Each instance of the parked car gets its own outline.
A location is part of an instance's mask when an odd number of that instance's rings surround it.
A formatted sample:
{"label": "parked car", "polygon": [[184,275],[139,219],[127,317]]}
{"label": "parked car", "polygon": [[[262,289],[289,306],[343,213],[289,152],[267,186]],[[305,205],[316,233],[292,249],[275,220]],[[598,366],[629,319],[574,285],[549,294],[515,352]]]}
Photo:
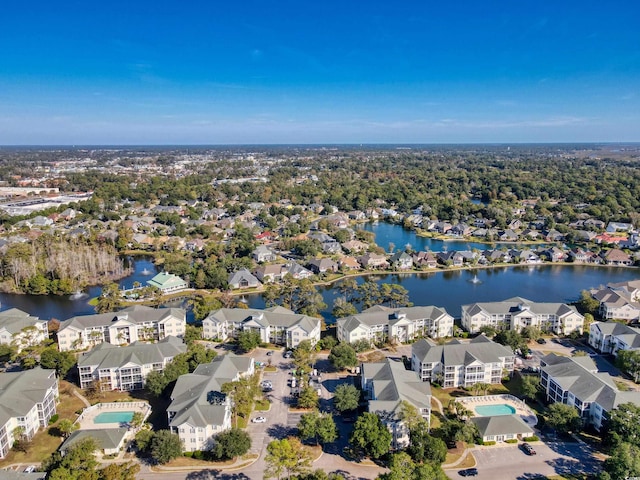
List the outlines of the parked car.
{"label": "parked car", "polygon": [[467,469],[466,469],[458,471],[458,473],[459,475],[464,477],[471,476],[476,476],[478,475],[478,471],[477,468],[469,468]]}
{"label": "parked car", "polygon": [[533,448],[529,443],[523,443],[521,446],[521,447],[527,455],[536,455],[536,451]]}
{"label": "parked car", "polygon": [[291,351],[287,351],[283,356],[283,358],[287,359],[291,358],[293,354],[292,353]]}
{"label": "parked car", "polygon": [[268,356],[272,356],[274,354],[273,350],[269,350],[266,355]]}
{"label": "parked car", "polygon": [[34,465],[32,465],[25,468],[24,473],[30,473],[35,472],[36,468],[36,466]]}
{"label": "parked car", "polygon": [[271,381],[266,380],[261,382],[261,387],[264,388],[271,388],[273,387]]}
{"label": "parked car", "polygon": [[259,416],[252,419],[252,423],[266,423],[267,420],[266,417]]}
{"label": "parked car", "polygon": [[538,344],[545,344],[547,343],[545,339],[543,338],[539,338],[537,341]]}

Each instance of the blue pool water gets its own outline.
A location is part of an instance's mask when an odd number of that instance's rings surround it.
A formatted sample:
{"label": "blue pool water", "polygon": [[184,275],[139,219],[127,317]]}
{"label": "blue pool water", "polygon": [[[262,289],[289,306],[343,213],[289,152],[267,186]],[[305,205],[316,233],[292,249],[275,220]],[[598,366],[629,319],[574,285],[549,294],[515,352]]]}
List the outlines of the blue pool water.
{"label": "blue pool water", "polygon": [[124,411],[122,412],[104,412],[97,415],[94,420],[94,424],[117,423],[127,423],[131,421],[133,417],[134,411]]}
{"label": "blue pool water", "polygon": [[475,411],[478,415],[483,416],[489,416],[510,415],[516,413],[516,409],[509,405],[505,404],[495,404],[491,405],[483,405],[475,407]]}

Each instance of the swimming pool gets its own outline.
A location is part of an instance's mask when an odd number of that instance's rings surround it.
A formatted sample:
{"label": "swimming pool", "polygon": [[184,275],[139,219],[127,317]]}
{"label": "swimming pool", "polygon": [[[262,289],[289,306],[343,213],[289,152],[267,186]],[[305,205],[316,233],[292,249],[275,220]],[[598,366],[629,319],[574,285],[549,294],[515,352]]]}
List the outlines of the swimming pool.
{"label": "swimming pool", "polygon": [[127,423],[131,421],[133,417],[134,413],[133,411],[123,411],[121,412],[104,412],[97,415],[93,420],[94,424],[117,423]]}
{"label": "swimming pool", "polygon": [[482,405],[476,406],[474,410],[478,415],[483,416],[490,416],[511,415],[516,413],[516,409],[510,405],[504,404],[492,404],[488,405]]}

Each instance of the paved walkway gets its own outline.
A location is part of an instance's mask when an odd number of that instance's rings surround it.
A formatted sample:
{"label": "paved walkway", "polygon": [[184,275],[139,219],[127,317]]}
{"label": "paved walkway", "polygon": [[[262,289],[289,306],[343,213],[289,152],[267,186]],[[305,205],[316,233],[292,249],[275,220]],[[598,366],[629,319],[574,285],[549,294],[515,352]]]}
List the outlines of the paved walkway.
{"label": "paved walkway", "polygon": [[81,394],[74,388],[73,387],[72,391],[74,395],[78,398],[84,403],[86,407],[90,407],[91,405],[91,403]]}

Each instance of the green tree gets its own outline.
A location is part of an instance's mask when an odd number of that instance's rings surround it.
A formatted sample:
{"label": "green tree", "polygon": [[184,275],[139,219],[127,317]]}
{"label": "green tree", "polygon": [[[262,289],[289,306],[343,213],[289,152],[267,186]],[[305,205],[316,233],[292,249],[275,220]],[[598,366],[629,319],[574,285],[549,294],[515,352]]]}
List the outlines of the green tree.
{"label": "green tree", "polygon": [[123,303],[122,297],[117,283],[110,283],[103,286],[102,293],[98,299],[95,309],[99,313],[115,312],[122,307]]}
{"label": "green tree", "polygon": [[425,462],[429,461],[439,465],[443,463],[446,457],[447,449],[445,442],[438,438],[431,435],[427,425],[425,421],[410,429],[410,444],[407,451],[416,462]]}
{"label": "green tree", "polygon": [[69,371],[76,363],[75,356],[70,352],[65,351],[63,352],[58,351],[57,347],[53,346],[44,349],[40,356],[40,365],[44,368],[51,369],[55,369],[60,378],[64,378]]}
{"label": "green tree", "polygon": [[334,301],[332,312],[333,316],[338,319],[347,317],[358,313],[356,308],[353,304],[348,302],[345,297],[337,297]]}
{"label": "green tree", "polygon": [[534,399],[538,391],[540,383],[540,379],[538,376],[528,375],[522,375],[521,389],[523,396],[530,399]]}
{"label": "green tree", "polygon": [[156,431],[151,441],[150,450],[152,458],[161,464],[167,463],[173,459],[182,455],[182,443],[178,435],[172,433],[168,430],[161,430]]}
{"label": "green tree", "polygon": [[315,363],[317,356],[317,351],[314,345],[308,340],[303,340],[298,345],[294,351],[293,357],[294,363],[296,367],[296,371],[300,373],[306,373],[310,372],[312,367]]}
{"label": "green tree", "polygon": [[493,339],[497,343],[507,346],[511,347],[514,352],[519,349],[520,349],[523,354],[525,353],[526,342],[520,333],[513,330],[504,330],[497,333]]}
{"label": "green tree", "polygon": [[597,299],[594,298],[588,290],[582,290],[580,295],[580,299],[577,303],[578,310],[584,314],[588,313],[595,317],[598,314],[600,303]]}
{"label": "green tree", "polygon": [[620,349],[617,353],[616,360],[616,364],[620,369],[633,376],[635,382],[637,383],[640,377],[640,352],[636,350],[630,350]]}
{"label": "green tree", "polygon": [[271,478],[276,477],[277,479],[286,478],[291,478],[292,475],[300,475],[311,469],[311,454],[305,449],[297,438],[290,437],[280,440],[274,440],[267,445],[267,454],[265,458],[266,465],[265,478]]}
{"label": "green tree", "polygon": [[546,424],[550,427],[555,429],[559,432],[565,434],[576,430],[581,424],[581,420],[579,415],[577,409],[572,406],[561,403],[554,403],[549,406],[546,416]]}
{"label": "green tree", "polygon": [[100,470],[98,470],[99,480],[136,480],[136,475],[140,470],[140,465],[132,462],[128,462],[123,464],[115,464],[113,463]]}
{"label": "green tree", "polygon": [[389,472],[380,474],[377,478],[380,480],[445,480],[448,478],[439,466],[428,462],[418,466],[407,453],[403,452],[392,454],[389,464]]}
{"label": "green tree", "polygon": [[63,457],[59,452],[56,452],[47,460],[43,464],[44,469],[50,473],[47,478],[55,480],[92,480],[96,478],[95,470],[98,464],[95,458],[94,453],[97,448],[96,442],[91,438],[86,438],[76,443],[69,448]]}
{"label": "green tree", "polygon": [[148,375],[145,382],[145,389],[156,397],[160,397],[163,392],[169,383],[166,380],[165,375],[161,372],[155,371],[151,371]]}
{"label": "green tree", "polygon": [[338,344],[337,339],[333,336],[327,336],[323,338],[322,338],[319,343],[319,347],[323,350],[330,350]]}
{"label": "green tree", "polygon": [[331,415],[327,414],[322,414],[316,411],[301,415],[301,417],[297,427],[298,429],[299,437],[303,440],[307,440],[311,439],[315,440],[316,444],[320,443],[324,444],[333,442],[337,439],[338,433],[336,425]]}
{"label": "green tree", "polygon": [[341,370],[350,367],[355,367],[358,363],[357,355],[355,349],[348,343],[342,342],[332,348],[329,356],[329,360],[336,369]]}
{"label": "green tree", "polygon": [[350,437],[350,442],[356,449],[360,450],[363,454],[375,459],[379,458],[388,453],[391,445],[392,436],[390,432],[379,416],[373,413],[366,412],[359,416],[354,426],[354,429]]}
{"label": "green tree", "polygon": [[297,402],[297,406],[300,408],[317,408],[319,401],[319,397],[317,391],[309,385],[305,385],[301,390],[298,397]]}
{"label": "green tree", "polygon": [[202,327],[198,327],[193,325],[186,325],[184,337],[184,343],[190,347],[196,341],[202,339]]}
{"label": "green tree", "polygon": [[335,390],[333,400],[335,408],[342,413],[348,411],[355,410],[358,408],[360,399],[360,390],[352,384],[346,384],[344,383],[337,386]]}
{"label": "green tree", "polygon": [[604,461],[603,468],[604,472],[608,477],[600,475],[600,479],[623,479],[636,477],[640,477],[640,447],[629,443],[621,443],[611,452],[611,456]]}
{"label": "green tree", "polygon": [[137,447],[140,451],[146,452],[150,448],[152,440],[154,436],[154,432],[150,429],[145,428],[137,432],[135,436],[135,440]]}
{"label": "green tree", "polygon": [[69,419],[63,418],[65,419],[60,420],[57,427],[63,438],[69,438],[70,434],[79,428],[78,424],[73,422]]}
{"label": "green tree", "polygon": [[237,338],[237,342],[239,347],[242,352],[249,352],[259,346],[261,342],[260,334],[258,332],[249,330],[238,333]]}
{"label": "green tree", "polygon": [[524,339],[531,341],[535,341],[539,339],[541,336],[541,332],[539,328],[532,326],[527,326],[523,328],[521,333]]}
{"label": "green tree", "polygon": [[247,453],[251,447],[251,438],[245,430],[233,428],[219,434],[215,438],[215,444],[213,450],[214,456],[219,459],[230,459],[241,456]]}
{"label": "green tree", "polygon": [[632,444],[640,447],[640,407],[630,402],[621,404],[616,408],[612,409],[609,413],[608,431],[619,441]]}

